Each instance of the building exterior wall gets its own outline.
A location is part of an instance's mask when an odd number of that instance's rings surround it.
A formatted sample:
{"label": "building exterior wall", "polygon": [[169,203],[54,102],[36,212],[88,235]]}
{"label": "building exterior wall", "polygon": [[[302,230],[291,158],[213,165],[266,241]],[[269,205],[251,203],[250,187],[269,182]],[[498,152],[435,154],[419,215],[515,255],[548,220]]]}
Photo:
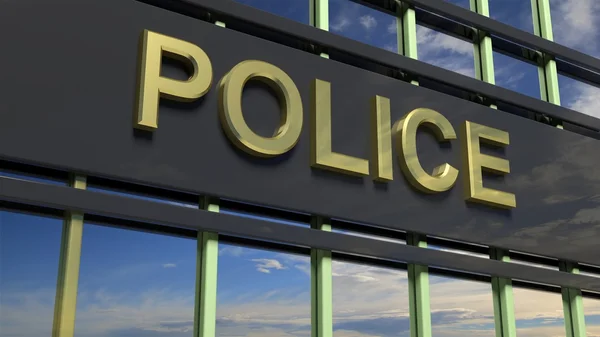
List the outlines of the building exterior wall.
{"label": "building exterior wall", "polygon": [[[599,336],[600,277],[595,200],[594,154],[600,122],[586,110],[581,98],[561,108],[561,75],[598,85],[599,59],[553,43],[552,7],[568,6],[551,0],[531,0],[531,34],[468,15],[495,16],[487,0],[471,0],[468,13],[453,4],[437,0],[377,1],[308,0],[271,3],[247,0],[241,1],[332,33],[318,34],[275,16],[230,1],[132,1],[113,14],[112,28],[101,20],[110,5],[91,0],[80,3],[64,0],[51,5],[31,0],[0,4],[0,28],[16,33],[5,38],[16,56],[0,56],[1,61],[19,66],[6,71],[10,83],[0,93],[8,94],[0,108],[0,207],[0,337],[17,336],[264,336],[360,337],[365,336]],[[150,14],[167,11],[173,19],[172,32],[205,35],[206,50],[216,52],[214,85],[230,63],[246,54],[287,64],[303,95],[308,95],[308,79],[313,73],[339,79],[359,78],[373,87],[404,89],[408,99],[392,106],[406,111],[424,104],[455,107],[444,113],[454,126],[475,117],[511,131],[512,173],[535,172],[497,187],[524,188],[513,211],[486,211],[464,205],[463,195],[449,194],[434,207],[430,199],[417,198],[397,168],[394,182],[405,189],[402,199],[417,203],[395,206],[392,187],[344,195],[353,181],[324,182],[303,171],[301,159],[288,159],[293,168],[255,173],[255,161],[240,157],[220,131],[197,132],[181,120],[198,122],[179,105],[160,105],[175,117],[161,117],[161,127],[176,119],[181,127],[149,136],[127,125],[110,135],[101,135],[123,117],[108,108],[124,103],[135,79],[129,72],[140,59],[138,54],[122,61],[102,53],[126,39],[125,22],[169,26]],[[513,81],[526,71],[496,67],[498,60],[510,54],[536,68],[539,90],[514,88],[506,77],[497,85],[500,72],[509,72]],[[431,48],[453,44],[460,57],[472,53],[472,68],[465,70],[431,57]],[[85,30],[69,51],[51,49],[68,44],[61,32],[76,28],[80,14],[95,23],[81,22],[81,27],[101,27],[94,32]],[[482,230],[467,221],[477,211],[477,226],[488,221],[513,226],[504,231]],[[39,42],[47,54],[37,54],[19,36],[57,36]],[[434,17],[428,11],[462,19],[473,26],[501,30],[490,33]],[[16,79],[27,64],[42,75],[40,80]],[[85,76],[77,77],[88,61],[104,58],[107,69],[98,65]],[[128,76],[111,84],[106,78],[109,64]],[[25,15],[34,4],[39,6],[21,28],[10,15]],[[96,97],[97,102],[85,104],[91,88],[116,94]],[[348,85],[342,89],[354,98],[373,94]],[[268,120],[256,106],[248,120],[257,123]],[[354,133],[369,121],[339,123]],[[353,103],[334,95],[332,100],[351,110]],[[359,61],[348,58],[343,48],[361,53]],[[218,131],[217,114],[204,122]],[[297,145],[298,153],[305,153],[308,168],[308,145]],[[196,33],[196,20],[212,26]],[[218,100],[216,94],[194,108],[205,106]],[[348,25],[361,25],[364,35],[348,29]],[[264,94],[255,101],[275,107]],[[70,7],[75,15],[52,15]],[[421,155],[432,166],[438,157]],[[464,41],[443,38],[444,31]],[[460,73],[442,72],[428,63]],[[269,36],[259,23],[277,32]],[[208,170],[211,161],[226,163]],[[293,55],[306,61],[294,66]],[[55,68],[42,67],[55,58]],[[143,149],[163,146],[158,153]],[[95,82],[92,87],[75,80]],[[101,41],[105,33],[114,40]],[[207,134],[218,140],[204,141]],[[73,69],[58,69],[68,63]]]}

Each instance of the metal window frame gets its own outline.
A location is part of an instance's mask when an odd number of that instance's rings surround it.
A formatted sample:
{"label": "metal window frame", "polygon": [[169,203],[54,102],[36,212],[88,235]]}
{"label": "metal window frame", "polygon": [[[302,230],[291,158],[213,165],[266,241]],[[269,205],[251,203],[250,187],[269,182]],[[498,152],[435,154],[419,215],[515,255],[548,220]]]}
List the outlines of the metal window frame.
{"label": "metal window frame", "polygon": [[[600,278],[579,274],[580,270],[599,271],[596,267],[579,265],[569,261],[558,261],[561,270],[548,270],[508,263],[511,257],[548,264],[552,260],[482,246],[353,224],[316,215],[300,214],[227,200],[220,200],[100,178],[71,175],[67,187],[57,186],[0,176],[0,208],[63,217],[64,221],[54,315],[53,337],[72,337],[74,332],[76,300],[81,249],[81,235],[84,222],[107,225],[197,239],[197,262],[194,337],[210,337],[216,335],[216,292],[219,242],[249,246],[311,256],[312,336],[333,337],[332,259],[407,270],[409,277],[409,304],[412,337],[430,337],[432,328],[429,303],[429,274],[483,281],[491,284],[497,337],[516,337],[512,286],[517,285],[562,293],[567,337],[585,336],[585,319],[582,302],[583,295],[600,298]],[[139,0],[144,2],[212,22],[224,28],[240,30],[309,52],[347,62],[419,85],[421,80],[431,86],[438,83],[469,92],[467,98],[494,108],[504,102],[532,112],[537,121],[540,114],[557,119],[556,126],[599,139],[600,120],[559,106],[558,72],[600,86],[600,60],[553,42],[549,0],[531,0],[535,36],[489,18],[488,0],[471,0],[471,11],[439,0],[350,0],[397,16],[398,55],[326,32],[329,27],[329,0],[309,0],[311,27],[225,0]],[[416,22],[474,43],[476,80],[417,61]],[[493,50],[539,65],[541,101],[495,86],[493,58]],[[198,210],[85,190],[92,183],[126,191],[136,190],[142,195],[161,195],[167,199],[198,203]],[[55,180],[64,180],[68,173],[1,161],[0,170],[36,175]],[[221,209],[230,209],[310,224],[309,229],[219,213]],[[406,239],[407,245],[332,232],[332,228],[358,230],[375,235]],[[427,249],[427,243],[468,251],[489,253],[490,260]]]}
{"label": "metal window frame", "polygon": [[[228,23],[228,28],[263,38],[310,53],[326,53],[330,58],[389,76],[409,81],[417,79],[421,85],[456,95],[457,90],[465,93],[460,95],[482,104],[494,103],[500,108],[514,114],[514,109],[510,109],[506,106],[512,106],[531,113],[530,118],[540,122],[548,123],[541,116],[548,116],[563,122],[564,128],[570,131],[580,133],[586,136],[600,139],[600,120],[576,111],[550,103],[463,75],[372,46],[266,12],[228,0],[137,0],[142,2],[202,20],[210,20],[215,18]],[[440,2],[436,0],[432,3]]]}

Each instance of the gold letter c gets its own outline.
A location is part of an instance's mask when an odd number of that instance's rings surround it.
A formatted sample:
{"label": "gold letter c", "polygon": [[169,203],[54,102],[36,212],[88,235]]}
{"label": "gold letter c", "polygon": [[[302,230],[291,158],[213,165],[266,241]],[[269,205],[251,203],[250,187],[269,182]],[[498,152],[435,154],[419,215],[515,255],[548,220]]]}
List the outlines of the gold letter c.
{"label": "gold letter c", "polygon": [[393,132],[396,144],[399,148],[399,154],[398,158],[402,171],[408,180],[414,187],[423,192],[430,193],[436,193],[449,190],[456,182],[459,171],[447,163],[439,166],[434,169],[432,175],[428,174],[422,167],[418,158],[416,142],[417,129],[422,124],[430,128],[435,135],[438,141],[457,139],[456,134],[450,122],[442,115],[434,110],[423,108],[413,110],[402,119],[395,123],[393,127]]}

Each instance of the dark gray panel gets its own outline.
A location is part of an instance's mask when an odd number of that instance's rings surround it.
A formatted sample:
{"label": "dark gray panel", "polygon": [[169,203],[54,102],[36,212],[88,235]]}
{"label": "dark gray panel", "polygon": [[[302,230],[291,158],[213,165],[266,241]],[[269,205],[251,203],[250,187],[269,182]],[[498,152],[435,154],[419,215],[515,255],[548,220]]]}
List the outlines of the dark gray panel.
{"label": "dark gray panel", "polygon": [[486,275],[502,277],[539,283],[595,291],[600,291],[600,278],[544,269],[424,248],[420,248],[401,244],[339,233],[329,232],[230,215],[214,213],[191,208],[103,193],[80,190],[72,188],[25,181],[10,178],[0,177],[0,200],[75,211],[107,217],[122,218],[155,224],[159,226],[148,225],[156,232],[162,227],[169,232],[183,229],[215,232],[261,240],[273,241],[303,247],[308,247],[387,260],[418,264]]}
{"label": "dark gray panel", "polygon": [[[595,173],[600,162],[596,154],[597,140],[567,132],[365,71],[133,1],[101,0],[66,0],[47,2],[24,0],[5,5],[0,13],[0,32],[4,46],[13,52],[1,54],[2,76],[0,89],[0,157],[44,164],[73,171],[246,201],[439,236],[594,264],[600,261],[598,245],[600,175]],[[432,196],[412,191],[395,165],[395,180],[385,186],[367,180],[309,169],[308,136],[309,83],[315,77],[332,82],[334,150],[363,157],[368,157],[368,126],[369,100],[375,93],[392,98],[393,121],[416,107],[434,108],[445,115],[457,128],[466,120],[510,131],[511,143],[504,155],[510,160],[512,173],[504,180],[486,181],[488,185],[516,193],[518,207],[511,211],[500,211],[487,207],[468,205],[463,201],[462,178],[451,192]],[[257,59],[270,62],[284,69],[295,81],[303,96],[305,112],[305,127],[300,142],[289,155],[269,160],[251,158],[232,147],[221,130],[217,114],[217,94],[214,87],[201,102],[183,106],[163,104],[160,110],[159,129],[151,136],[133,130],[131,122],[135,95],[137,44],[142,29],[149,29],[199,44],[212,59],[216,81],[232,66],[245,59]],[[275,98],[263,88],[251,86],[245,95],[245,116],[260,133],[268,132],[276,118]],[[460,168],[458,141],[442,150],[427,133],[419,136],[420,155],[427,169],[445,160]]]}

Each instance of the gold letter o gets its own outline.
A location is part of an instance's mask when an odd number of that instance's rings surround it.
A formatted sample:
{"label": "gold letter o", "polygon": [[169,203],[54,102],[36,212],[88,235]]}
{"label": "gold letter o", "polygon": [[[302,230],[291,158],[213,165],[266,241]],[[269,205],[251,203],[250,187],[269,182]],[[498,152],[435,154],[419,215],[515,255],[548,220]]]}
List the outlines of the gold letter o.
{"label": "gold letter o", "polygon": [[[223,77],[219,86],[219,113],[221,124],[229,140],[242,150],[252,155],[263,157],[271,157],[280,155],[292,149],[298,141],[302,130],[303,118],[303,108],[300,94],[292,79],[281,69],[271,64],[256,60],[249,60],[241,62],[234,67]],[[245,85],[249,80],[257,80],[266,84],[276,92],[281,108],[281,117],[280,126],[275,132],[273,137],[263,137],[252,131],[245,121],[242,109],[242,96]]]}

